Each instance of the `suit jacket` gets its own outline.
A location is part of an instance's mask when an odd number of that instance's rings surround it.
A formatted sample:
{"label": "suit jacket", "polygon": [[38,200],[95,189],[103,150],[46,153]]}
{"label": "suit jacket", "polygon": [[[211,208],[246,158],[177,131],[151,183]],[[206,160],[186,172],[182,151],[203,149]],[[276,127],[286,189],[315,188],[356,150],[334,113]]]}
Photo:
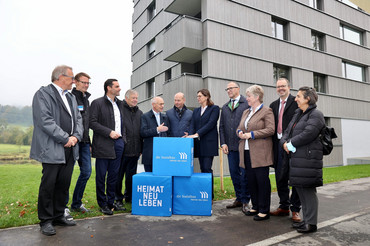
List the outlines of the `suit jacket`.
{"label": "suit jacket", "polygon": [[[67,100],[72,104],[70,108],[71,110],[74,124],[73,129],[73,133],[65,132],[61,127],[61,109],[68,113],[67,109],[64,104],[61,97],[55,89],[54,85],[50,84],[48,86],[40,88],[34,95],[32,106],[34,127],[30,155],[31,158],[43,163],[54,164],[62,164],[66,162],[64,146],[68,141],[69,136],[72,135],[76,137],[81,142],[83,132],[82,117],[78,110],[75,96],[69,93],[66,94]],[[79,159],[79,149],[78,144],[72,147],[73,151],[74,160]],[[62,104],[62,108],[58,106]]]}
{"label": "suit jacket", "polygon": [[200,139],[195,139],[194,144],[195,153],[194,154],[195,157],[206,156],[218,156],[218,141],[217,122],[219,117],[220,111],[219,106],[215,105],[211,105],[213,106],[208,106],[201,117],[201,107],[194,109],[191,122],[189,134],[193,134],[198,133]]}
{"label": "suit jacket", "polygon": [[179,118],[178,114],[174,108],[172,108],[166,112],[167,117],[168,116],[171,128],[171,136],[174,137],[181,137],[185,135],[184,131],[185,132],[189,132],[189,128],[191,121],[193,112],[191,110],[187,109],[183,112],[183,114],[181,118]]}
{"label": "suit jacket", "polygon": [[[271,166],[273,163],[273,149],[272,136],[275,131],[274,117],[271,109],[267,107],[263,106],[255,112],[248,122],[247,129],[246,131],[245,124],[246,119],[250,112],[251,108],[244,111],[238,129],[242,130],[244,133],[249,132],[253,132],[254,138],[250,138],[248,141],[250,154],[251,164],[252,168]],[[239,146],[240,166],[245,168],[244,161],[244,157],[245,139],[241,139],[239,142]]]}
{"label": "suit jacket", "polygon": [[[151,110],[141,116],[141,121],[140,134],[143,139],[143,143],[142,162],[145,165],[152,165],[153,147],[153,137],[169,137],[170,135],[170,129],[166,132],[162,132],[158,134],[157,129],[158,125],[154,114],[152,110]],[[165,126],[170,127],[168,118],[166,114],[162,112],[161,114],[160,112],[160,124],[164,123]]]}
{"label": "suit jacket", "polygon": [[[293,117],[297,108],[298,108],[297,104],[295,101],[295,97],[290,94],[287,99],[284,110],[283,114],[283,118],[282,127],[283,133],[287,128],[289,124],[289,123]],[[280,141],[277,137],[277,129],[279,113],[280,99],[280,98],[270,104],[270,108],[272,109],[275,119],[275,132],[273,136],[274,161],[274,167],[278,166],[277,165],[278,157],[279,150],[278,152],[279,145],[279,141]]]}

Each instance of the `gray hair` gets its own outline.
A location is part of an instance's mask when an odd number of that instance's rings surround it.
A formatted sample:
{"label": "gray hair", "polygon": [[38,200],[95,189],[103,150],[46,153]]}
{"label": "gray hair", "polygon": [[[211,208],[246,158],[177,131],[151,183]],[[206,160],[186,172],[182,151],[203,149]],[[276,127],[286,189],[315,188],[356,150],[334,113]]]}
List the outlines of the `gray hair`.
{"label": "gray hair", "polygon": [[283,80],[281,81],[286,81],[287,83],[287,85],[290,89],[290,81],[286,78],[282,77],[280,78],[275,82],[279,81]]}
{"label": "gray hair", "polygon": [[260,103],[264,103],[263,102],[264,91],[262,87],[258,85],[253,85],[251,86],[246,89],[246,93],[250,92],[252,94],[256,97],[259,96],[259,99]]}
{"label": "gray hair", "polygon": [[65,75],[68,69],[72,70],[72,67],[71,67],[64,65],[60,65],[56,67],[55,67],[52,73],[51,80],[53,82],[57,80],[58,80],[61,75]]}
{"label": "gray hair", "polygon": [[157,97],[153,97],[151,100],[152,105],[153,103],[157,103],[157,99],[160,98],[163,100],[164,99],[158,96],[155,96]]}
{"label": "gray hair", "polygon": [[232,83],[233,83],[239,88],[240,88],[240,84],[237,82],[235,81],[231,81],[227,84]]}
{"label": "gray hair", "polygon": [[309,105],[315,105],[318,100],[318,95],[315,89],[315,88],[310,87],[306,86],[302,86],[304,87],[299,88],[299,91],[301,91],[303,95],[304,99],[307,99]]}
{"label": "gray hair", "polygon": [[127,99],[133,94],[138,94],[138,92],[136,90],[130,89],[128,90],[127,90],[125,94],[125,98]]}

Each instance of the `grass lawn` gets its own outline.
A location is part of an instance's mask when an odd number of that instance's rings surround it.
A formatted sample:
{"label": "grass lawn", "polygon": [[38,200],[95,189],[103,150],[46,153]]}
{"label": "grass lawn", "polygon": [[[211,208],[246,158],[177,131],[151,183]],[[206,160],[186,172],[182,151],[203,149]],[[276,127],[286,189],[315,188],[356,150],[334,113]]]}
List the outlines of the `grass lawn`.
{"label": "grass lawn", "polygon": [[[4,228],[38,223],[37,210],[37,202],[38,190],[40,182],[42,169],[41,164],[25,164],[21,165],[3,164],[0,168],[0,228]],[[345,180],[366,177],[370,177],[370,164],[368,165],[355,165],[338,167],[324,168],[324,183],[330,183]],[[83,201],[87,208],[92,210],[90,213],[83,214],[79,213],[72,213],[73,217],[76,219],[103,215],[98,211],[99,208],[96,201],[95,186],[95,172],[94,168],[91,177],[87,184]],[[215,200],[220,200],[234,198],[233,187],[229,176],[224,179],[224,192],[220,188],[220,178],[215,178]],[[79,173],[78,165],[76,165],[73,175],[70,191],[70,198],[71,198]],[[272,190],[276,191],[275,179],[274,175],[270,175]],[[125,205],[129,213],[131,209],[131,204]]]}

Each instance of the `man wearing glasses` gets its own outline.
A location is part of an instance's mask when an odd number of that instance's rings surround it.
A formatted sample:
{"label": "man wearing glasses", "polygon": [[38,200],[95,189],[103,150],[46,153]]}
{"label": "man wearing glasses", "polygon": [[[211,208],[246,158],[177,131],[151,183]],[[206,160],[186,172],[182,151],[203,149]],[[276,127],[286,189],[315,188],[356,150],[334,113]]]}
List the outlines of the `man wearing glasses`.
{"label": "man wearing glasses", "polygon": [[233,183],[236,197],[236,200],[231,204],[225,207],[229,209],[238,207],[242,207],[242,211],[245,213],[249,211],[248,204],[250,200],[250,195],[247,188],[247,181],[244,168],[239,167],[239,153],[238,149],[239,143],[239,138],[236,133],[237,128],[240,122],[243,113],[249,106],[244,96],[240,95],[240,85],[236,82],[230,82],[225,90],[228,94],[229,100],[223,105],[221,115],[219,128],[220,138],[220,143],[223,153],[227,155],[228,159],[230,175]]}
{"label": "man wearing glasses", "polygon": [[52,73],[52,82],[49,86],[42,87],[35,93],[32,105],[34,128],[30,154],[30,158],[34,159],[42,163],[42,176],[39,190],[38,203],[38,216],[40,220],[41,232],[45,235],[50,236],[56,234],[53,225],[68,226],[73,226],[77,223],[72,220],[67,220],[64,216],[65,203],[68,198],[69,189],[74,163],[79,157],[79,147],[77,143],[82,140],[83,130],[82,119],[77,107],[75,96],[68,92],[72,87],[74,80],[72,68],[64,65],[55,68]]}
{"label": "man wearing glasses", "polygon": [[[89,89],[90,81],[90,76],[87,74],[82,72],[75,75],[75,88],[73,88],[72,93],[76,98],[79,112],[81,113],[83,124],[84,130],[82,139],[79,143],[79,158],[78,162],[80,169],[80,174],[76,183],[75,190],[74,188],[73,198],[71,206],[72,211],[75,211],[84,213],[89,211],[82,203],[82,199],[85,189],[87,182],[89,179],[92,171],[91,166],[91,154],[90,150],[91,144],[89,134],[89,101],[90,93],[86,91]],[[66,209],[65,215],[69,216],[68,215],[68,209]]]}
{"label": "man wearing glasses", "polygon": [[278,195],[280,199],[280,206],[275,210],[270,212],[271,215],[278,216],[289,216],[290,210],[292,211],[292,218],[293,222],[300,222],[301,220],[299,213],[301,204],[295,188],[293,186],[291,195],[289,198],[290,190],[288,184],[288,173],[283,171],[283,162],[287,160],[287,157],[285,152],[279,144],[279,142],[284,132],[298,107],[295,101],[295,97],[290,94],[290,84],[287,78],[279,78],[276,83],[276,90],[279,98],[270,104],[270,108],[273,110],[275,121],[275,133],[273,137],[274,153],[274,166]]}

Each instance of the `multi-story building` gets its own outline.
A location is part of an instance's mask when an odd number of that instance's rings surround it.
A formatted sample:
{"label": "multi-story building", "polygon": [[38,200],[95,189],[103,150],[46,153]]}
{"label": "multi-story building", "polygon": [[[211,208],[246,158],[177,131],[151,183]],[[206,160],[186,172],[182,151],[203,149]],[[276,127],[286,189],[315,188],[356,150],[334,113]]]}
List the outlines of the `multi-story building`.
{"label": "multi-story building", "polygon": [[180,90],[187,96],[187,105],[191,108],[199,106],[196,100],[196,92],[202,88],[208,88],[216,105],[222,106],[228,99],[224,89],[229,81],[236,81],[240,83],[243,94],[249,85],[260,84],[265,90],[265,104],[277,99],[275,82],[278,77],[287,77],[292,83],[292,94],[295,95],[299,86],[314,86],[319,93],[318,108],[324,113],[327,123],[335,128],[338,138],[334,141],[335,147],[331,155],[323,159],[326,166],[360,162],[352,158],[370,157],[370,16],[364,9],[369,7],[359,8],[347,0],[172,0],[134,0],[133,29],[134,36],[132,50],[133,71],[131,81],[131,87],[137,90],[140,96],[140,107],[145,111],[150,110],[150,99],[158,94],[164,98],[167,110],[173,106],[173,95]]}

